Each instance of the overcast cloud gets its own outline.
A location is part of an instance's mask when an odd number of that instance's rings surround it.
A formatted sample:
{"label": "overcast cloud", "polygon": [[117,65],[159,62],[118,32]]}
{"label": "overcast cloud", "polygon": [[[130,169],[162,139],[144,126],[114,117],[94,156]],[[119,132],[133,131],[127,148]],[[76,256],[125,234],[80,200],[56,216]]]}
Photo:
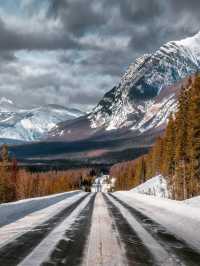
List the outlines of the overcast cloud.
{"label": "overcast cloud", "polygon": [[56,103],[66,106],[77,107],[83,110],[88,110],[96,104],[105,92],[109,90],[114,86],[129,64],[142,54],[153,52],[166,42],[190,36],[198,32],[200,28],[199,14],[200,10],[200,1],[196,0],[171,0],[165,1],[153,0],[23,0],[9,0],[0,2],[0,96],[9,97],[21,106],[32,106],[51,103]]}

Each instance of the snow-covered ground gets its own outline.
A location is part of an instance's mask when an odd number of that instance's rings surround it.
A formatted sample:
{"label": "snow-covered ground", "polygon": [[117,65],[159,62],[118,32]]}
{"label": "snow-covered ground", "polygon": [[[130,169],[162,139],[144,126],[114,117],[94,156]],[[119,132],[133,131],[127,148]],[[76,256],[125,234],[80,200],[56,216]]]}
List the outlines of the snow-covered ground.
{"label": "snow-covered ground", "polygon": [[144,183],[131,190],[131,192],[137,192],[143,194],[151,195],[156,196],[162,198],[169,198],[169,192],[167,186],[167,182],[165,178],[161,175],[158,175],[148,180]]}
{"label": "snow-covered ground", "polygon": [[17,220],[22,218],[27,215],[32,213],[43,209],[53,205],[61,201],[69,198],[80,193],[80,191],[72,191],[74,192],[69,192],[61,193],[43,197],[38,197],[27,199],[22,200],[10,203],[0,204],[0,227],[7,224],[14,222]]}
{"label": "snow-covered ground", "polygon": [[187,243],[193,248],[200,252],[200,229],[199,231],[200,217],[199,207],[200,203],[200,197],[183,202],[168,199],[164,199],[153,196],[145,195],[136,192],[130,191],[126,192],[124,191],[114,193],[115,196],[132,207],[136,209],[140,212],[144,214],[163,226],[170,232],[178,238],[181,239]]}
{"label": "snow-covered ground", "polygon": [[194,197],[190,199],[185,200],[184,203],[194,207],[200,207],[200,196],[196,196],[198,197]]}

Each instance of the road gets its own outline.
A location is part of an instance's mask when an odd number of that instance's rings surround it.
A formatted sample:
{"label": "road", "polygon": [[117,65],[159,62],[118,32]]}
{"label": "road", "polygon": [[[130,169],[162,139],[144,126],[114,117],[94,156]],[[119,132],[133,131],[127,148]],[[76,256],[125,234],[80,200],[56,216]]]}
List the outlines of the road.
{"label": "road", "polygon": [[197,250],[193,249],[187,244],[170,233],[164,227],[145,215],[132,205],[129,204],[115,195],[99,193],[75,193],[67,197],[61,198],[61,202],[53,202],[52,206],[37,210],[11,223],[6,224],[0,228],[0,266],[12,266],[16,265],[25,266],[35,266],[40,265],[45,266],[60,265],[79,266],[77,265],[90,266],[123,266],[127,265],[146,266],[152,265],[159,266],[171,266],[180,265],[193,266],[200,265],[200,254]]}

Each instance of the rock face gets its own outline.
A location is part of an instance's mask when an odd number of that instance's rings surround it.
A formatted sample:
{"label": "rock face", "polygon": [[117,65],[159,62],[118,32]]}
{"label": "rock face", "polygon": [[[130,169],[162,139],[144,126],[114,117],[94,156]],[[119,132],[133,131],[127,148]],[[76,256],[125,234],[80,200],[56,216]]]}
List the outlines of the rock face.
{"label": "rock face", "polygon": [[3,142],[9,143],[13,141],[17,143],[20,141],[33,141],[37,140],[41,138],[58,123],[67,120],[73,119],[85,114],[75,109],[68,109],[58,105],[48,105],[35,108],[31,109],[21,109],[16,106],[11,100],[4,98],[0,98],[0,139],[3,139]]}
{"label": "rock face", "polygon": [[193,37],[182,40],[183,41],[170,42],[166,44],[153,54],[147,54],[136,60],[136,62],[130,65],[127,71],[120,81],[119,84],[106,94],[89,116],[90,123],[92,128],[104,128],[109,131],[110,130],[123,128],[125,127],[142,132],[160,126],[165,123],[170,113],[176,109],[176,92],[168,88],[181,80],[199,71],[200,69],[200,33],[199,33]]}

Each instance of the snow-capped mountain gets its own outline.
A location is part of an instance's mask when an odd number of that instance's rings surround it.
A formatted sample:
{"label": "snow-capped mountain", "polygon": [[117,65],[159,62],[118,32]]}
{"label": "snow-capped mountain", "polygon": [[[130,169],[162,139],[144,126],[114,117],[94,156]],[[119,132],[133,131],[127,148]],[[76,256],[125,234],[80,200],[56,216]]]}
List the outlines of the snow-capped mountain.
{"label": "snow-capped mountain", "polygon": [[[89,116],[90,123],[92,128],[104,128],[107,130],[117,129],[126,127],[143,132],[149,129],[160,126],[165,123],[170,113],[176,109],[176,96],[174,92],[170,93],[163,92],[168,88],[188,76],[195,73],[200,70],[200,32],[193,37],[178,41],[170,42],[164,45],[157,51],[153,54],[147,54],[138,59],[134,63],[129,66],[128,70],[122,78],[117,86],[107,93],[105,95]],[[159,96],[163,93],[163,97]]]}
{"label": "snow-capped mountain", "polygon": [[125,74],[117,85],[105,95],[91,113],[71,120],[61,122],[49,132],[44,142],[34,143],[27,146],[22,146],[12,147],[11,151],[15,154],[17,158],[28,159],[36,164],[38,157],[46,163],[46,157],[51,161],[67,158],[67,154],[77,162],[95,164],[112,164],[126,160],[132,160],[148,152],[149,148],[163,131],[170,113],[176,110],[178,96],[181,86],[188,83],[188,78],[200,70],[200,33],[195,36],[182,41],[170,42],[163,46],[153,54],[149,55],[145,55],[138,59],[130,66]]}
{"label": "snow-capped mountain", "polygon": [[12,101],[4,97],[0,99],[0,139],[5,139],[9,140],[10,139],[20,141],[18,140],[25,141],[32,141],[37,140],[43,137],[47,132],[53,128],[60,122],[76,118],[85,114],[80,111],[75,109],[70,109],[57,105],[52,105],[52,104],[35,108],[29,109],[21,109],[16,106]]}

